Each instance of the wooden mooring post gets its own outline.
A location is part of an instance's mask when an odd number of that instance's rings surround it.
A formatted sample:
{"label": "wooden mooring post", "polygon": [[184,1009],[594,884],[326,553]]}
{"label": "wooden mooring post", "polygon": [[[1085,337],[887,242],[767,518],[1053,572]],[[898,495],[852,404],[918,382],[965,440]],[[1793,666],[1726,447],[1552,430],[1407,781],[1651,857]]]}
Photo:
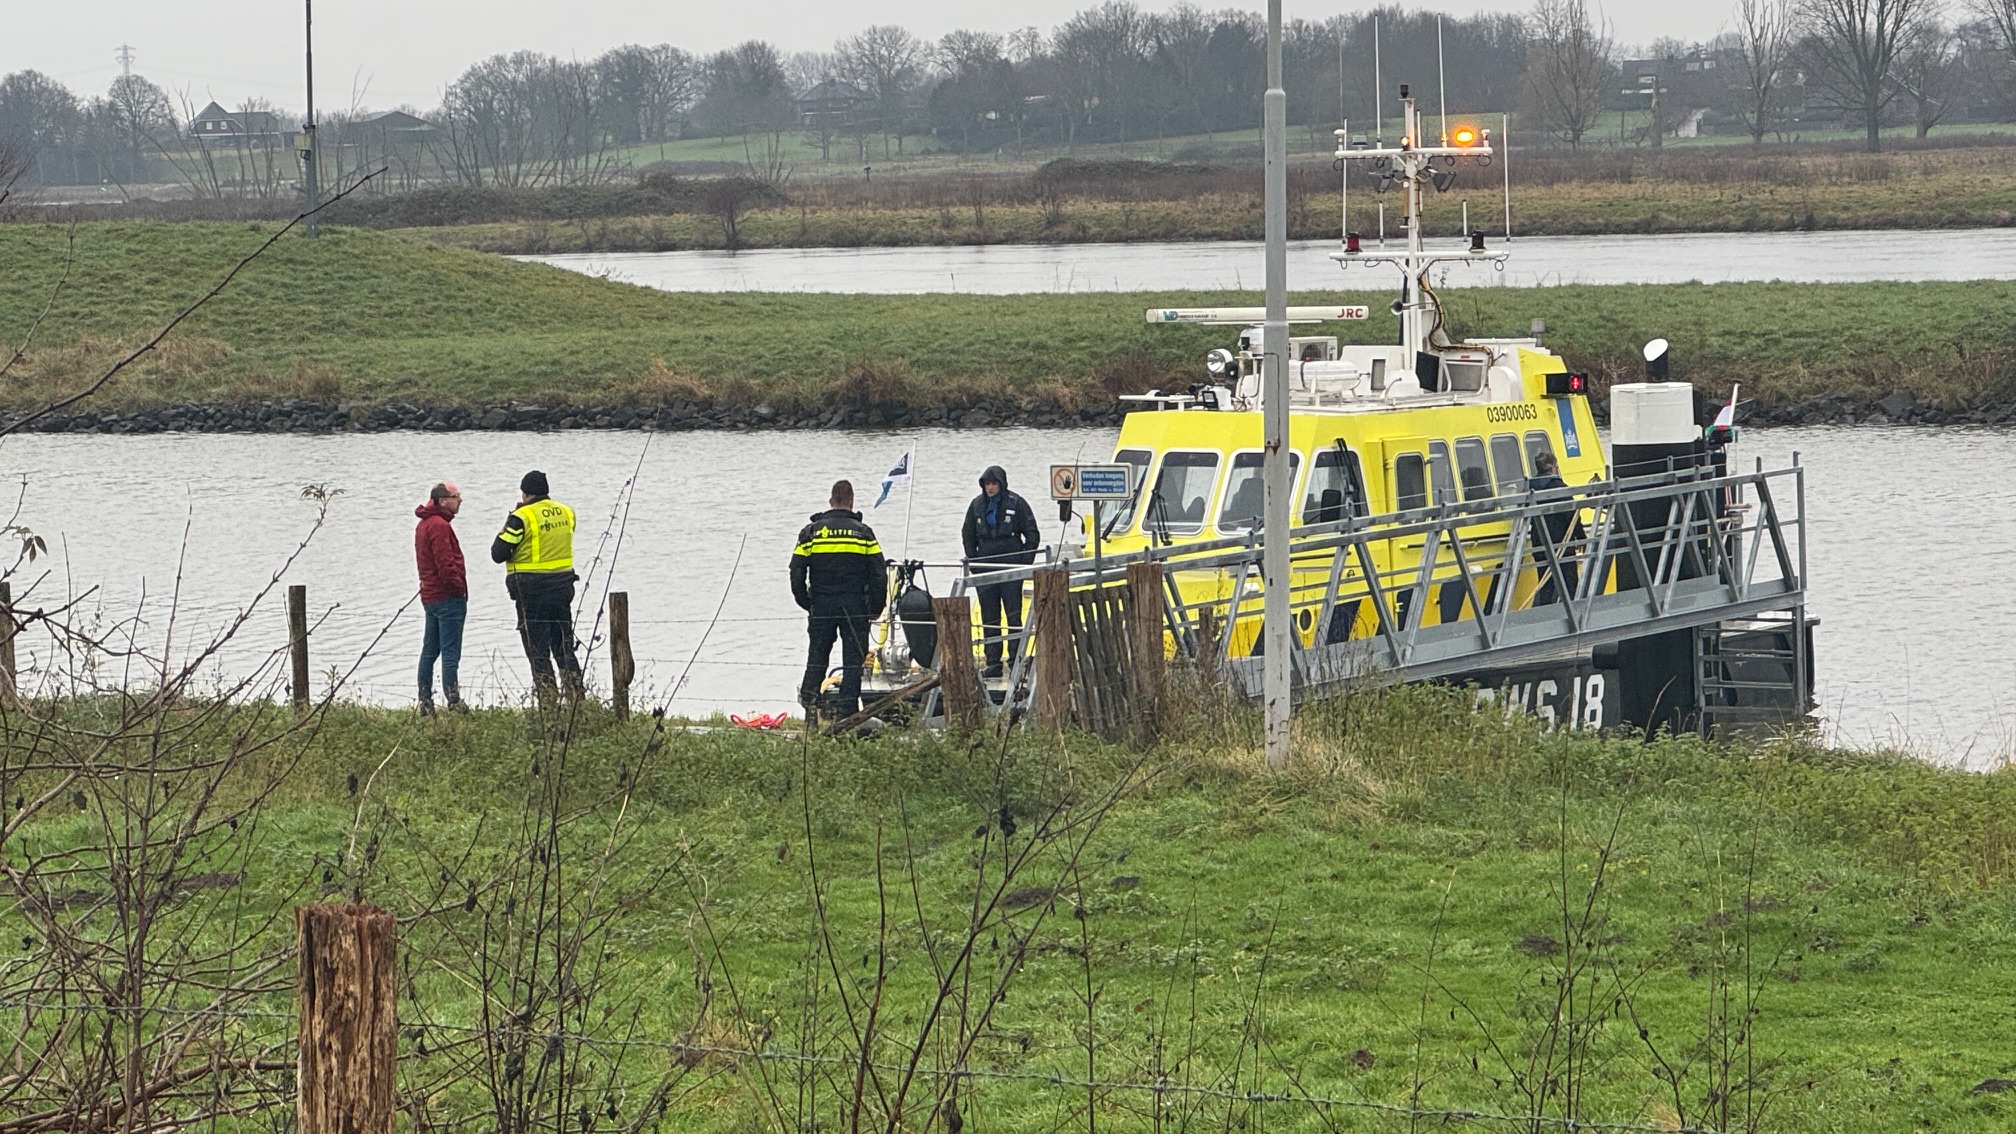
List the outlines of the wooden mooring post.
{"label": "wooden mooring post", "polygon": [[608,614],[610,639],[611,693],[612,706],[618,720],[628,719],[630,711],[629,690],[636,673],[630,637],[628,592],[612,592],[609,596]]}
{"label": "wooden mooring post", "polygon": [[1158,732],[1164,681],[1165,657],[1165,600],[1163,567],[1157,562],[1136,562],[1128,564],[1126,612],[1128,645],[1127,656],[1132,672],[1130,682],[1136,727],[1144,740],[1151,738]]}
{"label": "wooden mooring post", "polygon": [[932,598],[932,610],[937,633],[937,656],[940,694],[948,727],[970,730],[978,727],[981,717],[981,688],[972,650],[971,603],[966,595]]}
{"label": "wooden mooring post", "polygon": [[18,705],[18,679],[16,641],[18,626],[12,602],[10,582],[0,582],[0,702],[10,708]]}
{"label": "wooden mooring post", "polygon": [[310,704],[308,643],[307,591],[306,585],[289,585],[287,592],[287,611],[290,635],[291,673],[291,691],[293,702],[297,710],[306,711]]}
{"label": "wooden mooring post", "polygon": [[397,1041],[394,916],[374,906],[321,904],[296,908],[298,961],[298,1134],[393,1134]]}
{"label": "wooden mooring post", "polygon": [[1072,661],[1074,649],[1069,571],[1062,568],[1044,568],[1033,573],[1033,609],[1031,619],[1035,643],[1035,679],[1032,717],[1037,728],[1052,731],[1062,730],[1069,722],[1072,702],[1071,689]]}

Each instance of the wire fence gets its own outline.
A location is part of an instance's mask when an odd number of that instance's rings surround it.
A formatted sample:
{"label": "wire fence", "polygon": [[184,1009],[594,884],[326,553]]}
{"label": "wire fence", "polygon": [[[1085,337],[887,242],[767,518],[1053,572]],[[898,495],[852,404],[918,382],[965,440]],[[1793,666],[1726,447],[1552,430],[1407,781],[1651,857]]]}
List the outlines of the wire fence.
{"label": "wire fence", "polygon": [[[862,1058],[858,1053],[822,1054],[778,1048],[598,1036],[559,1028],[473,1026],[401,1019],[400,1032],[409,1042],[423,1039],[428,1032],[505,1041],[533,1039],[547,1046],[573,1044],[619,1058],[624,1052],[645,1051],[678,1059],[711,1058],[813,1069],[860,1069],[943,1082],[1020,1084],[1104,1095],[1139,1094],[1159,1099],[1189,1098],[1258,1106],[1282,1105],[1319,1111],[1352,1111],[1415,1121],[1503,1123],[1516,1128],[1637,1134],[1725,1134],[1716,1128],[1638,1119],[1598,1119],[1556,1114],[1508,1111],[1486,1106],[1429,1106],[1295,1089],[1261,1090],[1163,1075],[1150,1079],[1096,1079],[1050,1069],[917,1065]],[[204,1007],[92,1005],[89,1010],[116,1016],[198,1018],[297,1023],[297,1014],[291,1011]],[[0,1010],[77,1011],[79,1005],[0,999]]]}

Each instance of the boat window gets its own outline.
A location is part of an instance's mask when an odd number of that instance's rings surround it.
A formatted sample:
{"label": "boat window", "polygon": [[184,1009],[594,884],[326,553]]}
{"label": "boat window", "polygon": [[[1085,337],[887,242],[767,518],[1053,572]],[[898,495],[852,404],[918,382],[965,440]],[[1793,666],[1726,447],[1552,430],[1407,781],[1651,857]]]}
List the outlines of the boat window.
{"label": "boat window", "polygon": [[[1228,476],[1223,505],[1217,523],[1219,530],[1228,532],[1241,531],[1258,526],[1262,520],[1264,501],[1263,454],[1258,451],[1236,453]],[[1301,453],[1290,451],[1290,480],[1291,493],[1300,467]]]}
{"label": "boat window", "polygon": [[1427,507],[1428,501],[1424,457],[1419,453],[1404,453],[1395,458],[1394,472],[1397,509],[1402,511]]}
{"label": "boat window", "polygon": [[1477,437],[1458,438],[1455,447],[1456,459],[1463,500],[1472,501],[1492,498],[1493,493],[1483,438]]}
{"label": "boat window", "polygon": [[1454,474],[1447,442],[1438,440],[1429,443],[1429,460],[1433,493],[1431,502],[1437,506],[1457,501]]}
{"label": "boat window", "polygon": [[1444,389],[1456,392],[1476,392],[1483,388],[1486,375],[1486,363],[1479,361],[1463,361],[1444,359],[1442,365],[1444,373]]}
{"label": "boat window", "polygon": [[1136,449],[1122,449],[1116,455],[1113,462],[1130,465],[1130,495],[1127,500],[1116,503],[1112,510],[1114,514],[1107,518],[1106,533],[1125,531],[1131,526],[1141,495],[1140,489],[1145,478],[1151,454],[1148,450]]}
{"label": "boat window", "polygon": [[1220,453],[1194,452],[1170,452],[1164,456],[1147,506],[1149,510],[1144,519],[1144,529],[1169,534],[1189,534],[1202,530],[1206,515],[1207,502],[1211,499]]}
{"label": "boat window", "polygon": [[1542,453],[1553,453],[1551,440],[1546,432],[1536,430],[1525,433],[1525,445],[1529,469],[1537,465],[1537,457]]}
{"label": "boat window", "polygon": [[1306,487],[1301,510],[1301,524],[1326,523],[1344,519],[1347,514],[1359,517],[1368,515],[1367,498],[1359,455],[1354,451],[1334,445],[1316,454],[1309,483]]}
{"label": "boat window", "polygon": [[1496,476],[1498,495],[1510,495],[1522,491],[1527,472],[1519,439],[1515,434],[1504,433],[1491,436],[1491,456]]}

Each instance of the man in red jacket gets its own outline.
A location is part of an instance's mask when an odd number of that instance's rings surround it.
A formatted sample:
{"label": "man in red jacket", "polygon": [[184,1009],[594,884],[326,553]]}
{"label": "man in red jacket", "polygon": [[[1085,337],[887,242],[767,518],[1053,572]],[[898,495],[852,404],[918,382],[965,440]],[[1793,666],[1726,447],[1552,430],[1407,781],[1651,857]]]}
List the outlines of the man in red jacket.
{"label": "man in red jacket", "polygon": [[416,557],[425,622],[425,633],[418,675],[420,711],[423,716],[433,716],[433,669],[437,656],[440,662],[443,690],[447,707],[453,711],[467,711],[459,695],[458,672],[468,595],[464,558],[451,524],[463,501],[456,485],[443,481],[432,488],[427,502],[414,510],[419,520],[415,537]]}

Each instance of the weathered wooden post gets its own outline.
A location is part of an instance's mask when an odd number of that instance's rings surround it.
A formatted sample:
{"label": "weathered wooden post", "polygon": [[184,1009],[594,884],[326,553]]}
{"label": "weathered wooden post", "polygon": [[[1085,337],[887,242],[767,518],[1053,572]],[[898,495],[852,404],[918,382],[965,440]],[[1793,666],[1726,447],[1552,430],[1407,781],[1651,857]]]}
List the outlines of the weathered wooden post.
{"label": "weathered wooden post", "polygon": [[1144,738],[1152,737],[1158,728],[1164,679],[1164,579],[1162,565],[1156,562],[1133,562],[1127,566],[1127,628],[1128,656],[1131,667],[1136,725]]}
{"label": "weathered wooden post", "polygon": [[981,719],[980,686],[973,655],[970,599],[966,595],[932,598],[932,609],[937,635],[937,657],[940,693],[948,726],[968,730],[977,728]]}
{"label": "weathered wooden post", "polygon": [[10,707],[18,705],[18,679],[16,645],[15,639],[18,627],[11,598],[11,583],[0,581],[0,702]]}
{"label": "weathered wooden post", "polygon": [[291,674],[291,691],[296,710],[306,711],[310,703],[308,642],[307,591],[306,585],[289,585],[287,595],[287,609],[290,632]]}
{"label": "weathered wooden post", "polygon": [[372,905],[323,905],[297,907],[298,990],[298,1134],[393,1134],[397,1028],[394,916]]}
{"label": "weathered wooden post", "polygon": [[609,597],[610,657],[612,684],[612,706],[618,720],[626,720],[630,712],[629,689],[635,675],[635,664],[630,641],[628,592],[612,592]]}
{"label": "weathered wooden post", "polygon": [[1071,709],[1071,664],[1073,648],[1071,617],[1069,570],[1061,568],[1044,568],[1034,572],[1032,624],[1035,638],[1036,661],[1033,714],[1037,727],[1053,731],[1061,730],[1069,721]]}

